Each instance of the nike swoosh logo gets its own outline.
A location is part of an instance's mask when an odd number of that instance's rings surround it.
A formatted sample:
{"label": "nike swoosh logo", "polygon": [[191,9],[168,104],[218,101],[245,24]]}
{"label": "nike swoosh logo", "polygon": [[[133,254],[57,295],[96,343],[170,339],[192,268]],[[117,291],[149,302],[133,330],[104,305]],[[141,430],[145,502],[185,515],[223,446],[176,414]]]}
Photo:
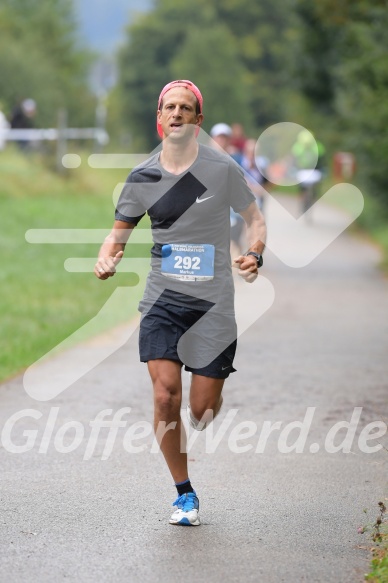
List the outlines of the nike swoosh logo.
{"label": "nike swoosh logo", "polygon": [[222,371],[227,369],[228,368],[232,367],[231,366],[230,364],[229,366],[223,367],[222,366]]}
{"label": "nike swoosh logo", "polygon": [[200,203],[205,201],[215,196],[216,195],[213,195],[205,198],[199,199],[197,196],[196,203]]}

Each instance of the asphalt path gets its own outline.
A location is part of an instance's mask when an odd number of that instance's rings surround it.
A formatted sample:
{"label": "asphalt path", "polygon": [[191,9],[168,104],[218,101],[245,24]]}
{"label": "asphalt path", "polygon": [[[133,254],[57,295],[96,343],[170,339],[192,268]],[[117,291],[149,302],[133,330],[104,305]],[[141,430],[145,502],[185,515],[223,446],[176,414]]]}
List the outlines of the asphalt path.
{"label": "asphalt path", "polygon": [[[125,325],[42,364],[35,376],[45,386],[94,354],[112,354],[55,397],[45,402],[27,395],[21,375],[0,387],[1,469],[0,581],[12,583],[59,581],[173,583],[178,581],[296,583],[362,582],[370,560],[367,535],[356,532],[359,526],[375,520],[378,502],[386,497],[387,450],[367,453],[357,439],[370,422],[387,422],[388,334],[388,282],[378,269],[379,252],[373,245],[348,231],[337,238],[306,267],[291,267],[267,249],[261,281],[254,287],[236,279],[236,299],[243,328],[235,364],[237,371],[225,384],[223,410],[208,431],[196,435],[189,452],[191,480],[199,495],[202,524],[199,528],[173,527],[168,522],[176,492],[160,453],[152,453],[153,436],[147,433],[152,417],[152,393],[145,365],[138,362],[136,325]],[[312,228],[318,237],[344,218],[342,213],[328,207],[316,213],[312,224],[302,224],[307,239]],[[106,409],[106,421],[120,414],[124,425],[115,432],[102,427],[95,440],[90,422]],[[275,208],[267,207],[269,230],[281,228]],[[351,421],[354,438],[345,427],[334,436],[336,423]],[[387,443],[387,435],[367,442],[369,447]],[[340,446],[348,434],[348,452],[329,450]],[[184,400],[186,404],[189,378],[184,375]],[[294,203],[282,198],[282,203],[297,213]],[[17,447],[28,450],[22,453],[8,451]],[[284,224],[284,243],[287,247],[287,228]]]}

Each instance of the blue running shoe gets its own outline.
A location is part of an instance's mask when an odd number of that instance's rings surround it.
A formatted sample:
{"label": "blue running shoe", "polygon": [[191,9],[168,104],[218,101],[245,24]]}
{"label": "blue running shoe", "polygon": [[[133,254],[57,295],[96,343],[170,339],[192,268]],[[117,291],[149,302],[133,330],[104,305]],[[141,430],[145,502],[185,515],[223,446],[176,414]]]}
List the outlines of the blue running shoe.
{"label": "blue running shoe", "polygon": [[188,526],[196,526],[200,525],[200,521],[198,513],[199,511],[199,500],[194,490],[194,492],[186,493],[178,497],[177,499],[172,505],[177,507],[177,508],[172,515],[169,521],[170,524]]}

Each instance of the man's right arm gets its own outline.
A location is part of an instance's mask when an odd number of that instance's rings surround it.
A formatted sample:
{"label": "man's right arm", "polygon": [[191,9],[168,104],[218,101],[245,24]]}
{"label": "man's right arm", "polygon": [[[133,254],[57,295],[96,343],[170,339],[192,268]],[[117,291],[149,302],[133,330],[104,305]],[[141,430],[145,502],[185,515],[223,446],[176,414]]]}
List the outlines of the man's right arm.
{"label": "man's right arm", "polygon": [[136,225],[134,223],[130,223],[118,220],[115,220],[112,230],[105,240],[101,247],[98,255],[98,259],[95,265],[94,270],[95,275],[101,280],[105,280],[113,276],[116,272],[116,266],[120,261],[124,253],[125,246],[132,231]]}

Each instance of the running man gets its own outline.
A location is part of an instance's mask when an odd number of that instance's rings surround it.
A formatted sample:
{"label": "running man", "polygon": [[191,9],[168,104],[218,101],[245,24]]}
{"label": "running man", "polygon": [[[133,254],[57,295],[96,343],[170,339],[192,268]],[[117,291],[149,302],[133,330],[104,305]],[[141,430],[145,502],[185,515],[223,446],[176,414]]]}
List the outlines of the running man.
{"label": "running man", "polygon": [[162,140],[162,150],[131,171],[117,205],[113,228],[101,247],[94,272],[102,281],[114,275],[129,236],[145,213],[149,214],[154,244],[151,251],[151,269],[139,308],[142,313],[139,338],[140,361],[147,363],[154,391],[154,426],[157,439],[177,489],[176,509],[169,520],[171,524],[195,526],[200,524],[198,497],[189,480],[186,447],[186,434],[180,417],[182,396],[182,367],[191,372],[191,385],[187,413],[191,427],[201,430],[211,422],[221,407],[224,381],[234,369],[233,364],[237,335],[234,311],[234,290],[230,255],[229,206],[242,215],[247,225],[249,250],[234,260],[239,274],[248,282],[255,281],[261,264],[266,232],[264,220],[240,169],[230,157],[198,142],[196,138],[203,120],[203,98],[198,88],[192,82],[179,80],[166,85],[159,96],[157,112],[157,130]]}

